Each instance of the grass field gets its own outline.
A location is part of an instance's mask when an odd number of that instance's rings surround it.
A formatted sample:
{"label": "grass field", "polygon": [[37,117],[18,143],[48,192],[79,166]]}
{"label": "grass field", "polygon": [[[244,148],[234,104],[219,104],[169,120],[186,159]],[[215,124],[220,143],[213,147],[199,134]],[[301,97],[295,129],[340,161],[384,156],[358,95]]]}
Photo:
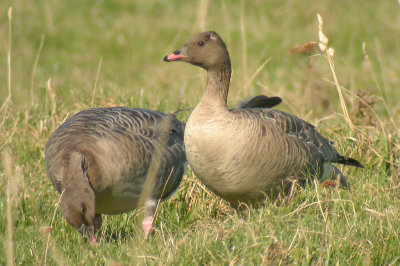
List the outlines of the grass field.
{"label": "grass field", "polygon": [[[400,265],[400,104],[400,3],[396,1],[332,1],[278,1],[188,1],[130,0],[108,1],[16,1],[0,1],[0,157],[0,264],[106,264],[110,265],[141,264],[175,265],[230,264],[349,264],[354,265],[375,264]],[[103,216],[103,237],[97,247],[90,246],[64,220],[57,206],[59,197],[45,173],[44,148],[49,136],[66,118],[83,109],[95,106],[135,106],[167,112],[196,106],[205,88],[205,72],[189,65],[162,63],[162,57],[180,47],[191,35],[203,30],[216,30],[226,42],[234,65],[229,101],[230,107],[244,99],[260,94],[275,95],[284,98],[278,109],[292,113],[315,125],[324,135],[335,141],[336,148],[343,154],[359,159],[366,169],[342,168],[352,184],[351,189],[323,188],[317,184],[297,189],[293,195],[266,203],[264,208],[246,210],[238,213],[205,189],[189,169],[177,193],[159,208],[154,235],[144,241],[140,228],[141,211],[115,216]],[[334,70],[330,68],[328,54],[315,51],[307,55],[288,52],[294,47],[318,39],[318,12],[324,20],[323,31],[329,39],[328,46],[334,48]],[[338,93],[338,85],[341,90],[349,115],[345,115]],[[178,117],[185,121],[191,113],[182,111]]]}

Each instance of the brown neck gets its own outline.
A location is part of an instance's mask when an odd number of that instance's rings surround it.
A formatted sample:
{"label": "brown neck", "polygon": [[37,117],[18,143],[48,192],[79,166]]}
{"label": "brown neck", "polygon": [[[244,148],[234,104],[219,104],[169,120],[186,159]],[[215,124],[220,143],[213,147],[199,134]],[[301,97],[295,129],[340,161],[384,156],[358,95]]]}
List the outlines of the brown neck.
{"label": "brown neck", "polygon": [[227,98],[228,94],[231,75],[231,66],[229,58],[226,62],[215,67],[208,69],[207,76],[207,87],[204,95],[200,103],[218,107],[227,108]]}
{"label": "brown neck", "polygon": [[85,173],[86,169],[82,169],[87,167],[85,158],[83,154],[79,152],[74,151],[69,154],[64,158],[65,164],[62,182],[64,188],[72,189],[77,187],[75,186],[90,186],[89,181]]}

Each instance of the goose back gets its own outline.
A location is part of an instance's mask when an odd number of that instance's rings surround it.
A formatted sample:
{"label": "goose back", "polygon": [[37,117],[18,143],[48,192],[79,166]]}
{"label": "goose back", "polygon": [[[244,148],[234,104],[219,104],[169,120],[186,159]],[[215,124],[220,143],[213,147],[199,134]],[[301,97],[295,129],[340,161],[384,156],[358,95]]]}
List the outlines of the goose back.
{"label": "goose back", "polygon": [[57,191],[61,193],[66,179],[70,177],[66,174],[66,160],[71,152],[78,152],[82,154],[87,162],[87,176],[96,196],[96,213],[115,214],[126,212],[136,208],[140,196],[151,159],[155,149],[161,150],[161,157],[160,166],[152,194],[155,199],[168,197],[174,192],[180,183],[184,172],[186,162],[183,142],[184,124],[174,118],[170,127],[166,145],[159,140],[161,133],[165,129],[160,127],[161,123],[168,115],[159,112],[136,108],[112,107],[114,108],[97,108],[85,110],[73,116],[60,126],[51,136],[46,146],[45,153],[47,171],[51,181]]}

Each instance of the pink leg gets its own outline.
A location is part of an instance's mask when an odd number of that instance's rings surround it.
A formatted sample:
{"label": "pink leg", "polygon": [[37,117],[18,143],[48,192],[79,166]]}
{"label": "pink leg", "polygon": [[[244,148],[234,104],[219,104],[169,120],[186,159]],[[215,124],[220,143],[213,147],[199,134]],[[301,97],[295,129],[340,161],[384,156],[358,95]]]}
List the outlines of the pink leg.
{"label": "pink leg", "polygon": [[145,217],[142,222],[142,229],[145,236],[147,238],[150,233],[152,233],[154,228],[153,227],[153,217]]}
{"label": "pink leg", "polygon": [[154,228],[153,226],[154,224],[155,215],[158,204],[158,201],[153,199],[150,199],[146,201],[144,205],[144,218],[142,222],[142,229],[145,236],[145,238],[147,238],[149,234],[153,232]]}
{"label": "pink leg", "polygon": [[91,240],[91,245],[94,246],[97,244],[97,240],[95,236],[96,235],[92,235]]}
{"label": "pink leg", "polygon": [[96,234],[97,232],[100,228],[102,224],[102,221],[101,214],[96,214],[94,220],[93,231],[91,237],[91,243],[92,245],[96,245],[97,243]]}

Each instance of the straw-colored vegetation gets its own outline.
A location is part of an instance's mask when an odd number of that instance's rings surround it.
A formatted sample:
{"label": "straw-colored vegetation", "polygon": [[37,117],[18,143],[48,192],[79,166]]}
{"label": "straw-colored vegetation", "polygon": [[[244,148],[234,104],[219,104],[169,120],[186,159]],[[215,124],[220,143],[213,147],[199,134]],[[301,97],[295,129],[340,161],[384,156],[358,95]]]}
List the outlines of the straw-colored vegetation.
{"label": "straw-colored vegetation", "polygon": [[[398,1],[206,1],[0,1],[0,8],[0,185],[0,264],[157,264],[286,264],[290,263],[319,264],[400,264],[400,191],[400,104],[400,7]],[[237,212],[206,190],[189,169],[177,193],[159,208],[154,235],[144,241],[140,228],[140,211],[121,215],[104,217],[101,242],[96,246],[90,246],[64,221],[57,206],[59,197],[46,175],[43,152],[48,137],[67,118],[80,110],[94,106],[136,106],[168,112],[197,105],[205,86],[205,72],[188,65],[162,63],[163,56],[177,48],[193,34],[205,29],[215,30],[224,38],[230,51],[234,70],[229,101],[230,107],[243,99],[260,94],[275,95],[283,98],[283,103],[277,108],[296,115],[312,123],[326,136],[335,141],[338,151],[362,161],[366,169],[342,168],[352,184],[351,190],[324,188],[314,183],[274,202],[266,201],[265,207]],[[322,36],[319,32],[317,13],[323,18]],[[190,112],[181,112],[178,118],[186,120]],[[329,40],[323,51],[324,35]]]}

